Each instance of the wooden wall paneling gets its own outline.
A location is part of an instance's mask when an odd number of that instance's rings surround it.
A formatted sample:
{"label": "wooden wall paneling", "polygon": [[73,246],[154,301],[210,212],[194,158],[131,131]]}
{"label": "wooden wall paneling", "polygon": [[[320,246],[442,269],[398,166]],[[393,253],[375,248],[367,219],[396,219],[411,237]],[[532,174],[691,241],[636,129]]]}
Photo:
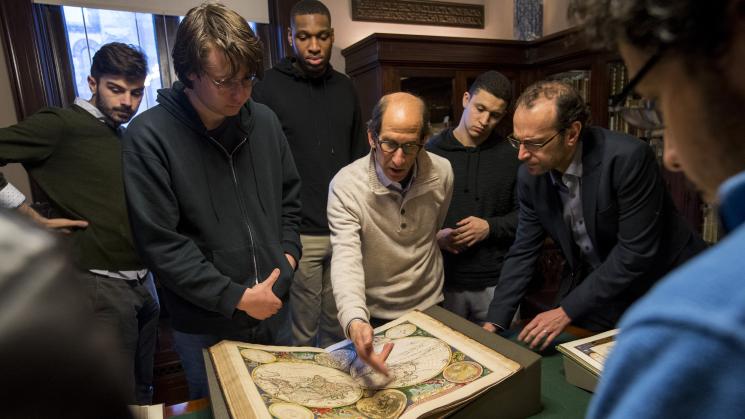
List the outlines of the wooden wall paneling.
{"label": "wooden wall paneling", "polygon": [[39,48],[39,59],[41,66],[41,73],[44,80],[46,101],[47,106],[55,106],[64,107],[72,104],[75,98],[75,91],[73,70],[68,49],[68,44],[62,8],[58,6],[39,4],[34,4],[32,8],[37,39],[36,44]]}
{"label": "wooden wall paneling", "polygon": [[175,16],[157,15],[154,18],[155,33],[159,36],[156,36],[160,72],[163,88],[169,88],[178,79],[174,69],[172,59],[172,50],[179,24],[179,18]]}
{"label": "wooden wall paneling", "polygon": [[7,61],[15,105],[18,119],[22,120],[47,105],[44,81],[34,30],[34,21],[31,0],[2,0],[0,4],[0,23]]}

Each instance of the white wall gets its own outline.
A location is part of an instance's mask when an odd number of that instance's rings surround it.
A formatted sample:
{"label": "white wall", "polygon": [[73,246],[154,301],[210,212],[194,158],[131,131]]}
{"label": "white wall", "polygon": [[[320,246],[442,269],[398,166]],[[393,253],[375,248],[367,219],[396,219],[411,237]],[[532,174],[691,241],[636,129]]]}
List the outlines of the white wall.
{"label": "white wall", "polygon": [[[15,110],[15,106],[12,94],[10,80],[2,41],[0,44],[0,127],[5,127],[17,123],[17,115]],[[10,164],[0,168],[7,180],[27,196],[30,201],[31,198],[30,188],[27,174],[20,164]]]}
{"label": "white wall", "polygon": [[331,63],[336,70],[344,72],[345,65],[341,50],[349,46],[373,33],[386,33],[462,37],[497,39],[513,39],[513,24],[514,0],[447,0],[451,2],[474,4],[483,4],[485,9],[485,29],[460,28],[456,27],[398,24],[356,21],[352,21],[351,0],[321,0],[330,9],[335,36],[335,41],[331,59]]}
{"label": "white wall", "polygon": [[571,26],[567,18],[567,11],[570,0],[543,0],[543,36],[545,36],[567,29]]}

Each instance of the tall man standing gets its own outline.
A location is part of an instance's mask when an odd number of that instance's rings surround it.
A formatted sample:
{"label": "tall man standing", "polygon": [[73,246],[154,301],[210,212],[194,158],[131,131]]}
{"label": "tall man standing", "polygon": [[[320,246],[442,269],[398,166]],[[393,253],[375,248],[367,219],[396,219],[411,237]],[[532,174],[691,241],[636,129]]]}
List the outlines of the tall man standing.
{"label": "tall man standing", "polygon": [[519,151],[518,157],[524,162],[518,173],[519,220],[515,242],[508,252],[489,312],[485,328],[494,332],[496,326],[507,329],[533,273],[538,255],[547,234],[560,246],[567,263],[554,308],[539,314],[523,328],[518,338],[535,347],[545,348],[571,323],[596,331],[612,329],[625,309],[648,290],[663,275],[701,250],[704,244],[677,212],[661,178],[661,173],[651,148],[646,143],[630,136],[587,125],[588,111],[585,103],[572,86],[556,81],[542,81],[528,87],[518,99],[514,119],[514,134],[508,139]]}
{"label": "tall man standing", "polygon": [[262,69],[262,52],[260,44],[244,18],[219,3],[206,3],[190,10],[178,28],[173,50],[173,63],[179,79],[172,88],[159,90],[158,106],[145,112],[132,123],[124,139],[124,180],[136,244],[146,263],[158,276],[164,286],[164,298],[172,317],[175,349],[179,354],[186,373],[191,398],[205,397],[208,393],[202,350],[226,338],[258,343],[269,343],[273,330],[265,320],[277,313],[288,290],[296,262],[300,257],[300,243],[297,231],[299,220],[299,178],[279,122],[273,112],[263,105],[248,101],[254,78]]}
{"label": "tall man standing", "polygon": [[69,108],[45,108],[14,126],[0,129],[0,165],[20,161],[49,198],[53,213],[61,217],[49,219],[38,213],[24,202],[25,198],[0,175],[0,207],[14,208],[43,226],[68,232],[73,259],[79,277],[87,290],[95,318],[116,334],[128,369],[125,379],[131,392],[131,402],[149,404],[152,400],[153,359],[155,347],[159,308],[152,277],[148,275],[133,246],[125,203],[122,175],[120,135],[126,122],[135,114],[143,98],[147,64],[145,55],[135,47],[119,43],[110,43],[102,46],[93,57],[88,82],[92,95],[88,101],[77,97]]}
{"label": "tall man standing", "polygon": [[329,10],[318,0],[302,0],[293,6],[290,13],[291,25],[287,35],[294,57],[283,59],[254,87],[252,98],[256,101],[267,105],[277,114],[293,154],[302,182],[301,190],[302,216],[300,230],[303,254],[291,288],[290,304],[293,342],[297,345],[326,347],[344,337],[336,317],[337,313],[330,282],[331,248],[326,210],[328,184],[338,170],[366,152],[366,143],[357,95],[349,78],[333,69],[329,63],[334,37]]}
{"label": "tall man standing", "polygon": [[444,130],[427,143],[427,150],[448,159],[454,170],[454,186],[453,195],[443,229],[438,232],[438,243],[443,251],[445,278],[443,307],[475,323],[483,324],[501,270],[504,257],[514,239],[517,222],[517,203],[515,185],[519,162],[516,152],[505,139],[493,131],[507,112],[512,98],[512,87],[510,81],[498,71],[488,71],[478,76],[470,88],[463,96],[464,111],[457,128]]}
{"label": "tall man standing", "polygon": [[593,39],[601,39],[618,48],[632,78],[624,92],[635,91],[656,103],[655,115],[664,117],[664,163],[671,170],[682,171],[702,192],[706,201],[718,203],[723,228],[728,234],[715,246],[664,278],[651,292],[631,308],[621,321],[619,334],[588,412],[589,418],[658,418],[662,417],[721,418],[745,418],[745,381],[745,296],[743,285],[745,274],[745,120],[742,115],[745,100],[745,2],[738,0],[697,1],[630,0],[623,2],[603,0],[574,1],[575,12],[586,22]]}
{"label": "tall man standing", "polygon": [[368,125],[368,140],[371,150],[368,156],[359,159],[342,169],[330,183],[328,213],[333,248],[331,274],[334,294],[339,311],[338,318],[346,334],[352,341],[360,358],[379,371],[387,371],[384,362],[393,346],[387,345],[380,355],[373,351],[373,328],[415,309],[424,309],[442,301],[443,270],[441,253],[437,244],[436,233],[444,221],[452,194],[453,174],[448,160],[422,150],[428,131],[428,116],[426,107],[422,100],[408,93],[393,93],[383,97],[376,105]]}

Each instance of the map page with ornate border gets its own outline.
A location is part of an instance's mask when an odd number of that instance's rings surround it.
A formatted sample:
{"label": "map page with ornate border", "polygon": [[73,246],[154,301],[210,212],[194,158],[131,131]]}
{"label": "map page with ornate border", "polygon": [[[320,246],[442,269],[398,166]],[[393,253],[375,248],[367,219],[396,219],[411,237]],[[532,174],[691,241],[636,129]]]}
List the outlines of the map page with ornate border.
{"label": "map page with ornate border", "polygon": [[266,346],[230,341],[224,341],[210,348],[210,352],[223,395],[232,417],[237,418],[416,418],[428,416],[441,416],[484,392],[518,371],[520,365],[419,311],[414,311],[375,329],[374,347],[378,352],[386,342],[392,342],[394,347],[386,362],[391,374],[387,377],[374,371],[358,359],[352,343],[346,340],[326,348]]}

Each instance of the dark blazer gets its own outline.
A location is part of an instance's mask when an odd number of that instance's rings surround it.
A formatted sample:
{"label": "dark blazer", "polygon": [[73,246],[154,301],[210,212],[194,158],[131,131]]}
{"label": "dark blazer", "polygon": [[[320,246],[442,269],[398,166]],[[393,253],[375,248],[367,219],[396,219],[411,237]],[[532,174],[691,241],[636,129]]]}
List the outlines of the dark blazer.
{"label": "dark blazer", "polygon": [[519,219],[515,242],[508,252],[488,314],[489,321],[507,328],[531,279],[544,239],[547,234],[559,245],[568,263],[566,274],[562,279],[556,305],[562,307],[575,324],[595,330],[612,328],[625,309],[669,271],[704,248],[704,243],[677,212],[664,185],[659,166],[650,147],[636,138],[595,127],[585,127],[581,133],[583,174],[581,180],[582,206],[587,232],[602,263],[589,274],[583,274],[581,261],[569,228],[562,219],[563,206],[556,187],[548,173],[538,176],[530,175],[523,164],[518,173]]}

